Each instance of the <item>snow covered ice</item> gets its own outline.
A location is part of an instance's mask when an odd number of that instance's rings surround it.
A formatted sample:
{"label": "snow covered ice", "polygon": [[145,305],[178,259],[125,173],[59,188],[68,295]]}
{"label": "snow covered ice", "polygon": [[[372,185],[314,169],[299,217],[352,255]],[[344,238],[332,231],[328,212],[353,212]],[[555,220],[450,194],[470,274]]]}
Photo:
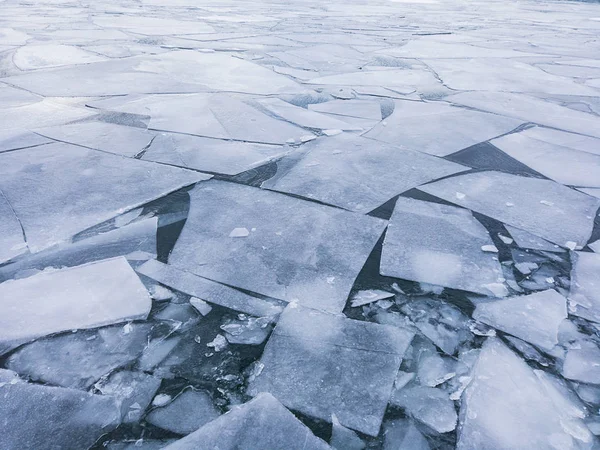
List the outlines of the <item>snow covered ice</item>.
{"label": "snow covered ice", "polygon": [[371,450],[591,449],[600,447],[600,6],[594,1],[343,0],[339,2],[293,1],[96,0],[0,0],[0,450],[316,449]]}

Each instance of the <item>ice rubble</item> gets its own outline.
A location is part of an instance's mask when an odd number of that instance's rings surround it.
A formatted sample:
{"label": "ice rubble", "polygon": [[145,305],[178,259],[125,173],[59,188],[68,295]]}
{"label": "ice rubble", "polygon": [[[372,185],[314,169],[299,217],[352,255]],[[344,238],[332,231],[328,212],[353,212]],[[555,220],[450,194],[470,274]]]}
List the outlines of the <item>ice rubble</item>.
{"label": "ice rubble", "polygon": [[[190,190],[191,204],[187,222],[169,258],[170,265],[216,281],[288,302],[297,301],[303,305],[339,313],[343,308],[355,279],[386,225],[386,221],[288,197],[281,194],[221,181],[212,181]],[[230,237],[231,229],[245,227],[252,232],[244,239]]]}
{"label": "ice rubble", "polygon": [[289,305],[281,316],[276,327],[267,344],[261,359],[262,370],[250,383],[248,392],[253,395],[266,391],[272,393],[288,408],[328,421],[334,413],[342,425],[373,436],[378,435],[383,416],[402,357],[413,337],[413,332],[394,327],[357,321],[293,305]]}
{"label": "ice rubble", "polygon": [[79,232],[128,210],[188,185],[210,178],[210,176],[172,167],[141,161],[60,143],[10,152],[0,153],[0,189],[12,207],[23,228],[30,251],[37,252],[69,239]]}
{"label": "ice rubble", "polygon": [[572,253],[573,259],[573,268],[571,274],[571,289],[568,296],[569,302],[569,312],[574,315],[596,322],[600,322],[600,282],[598,275],[600,268],[600,254],[596,253],[578,252]]}
{"label": "ice rubble", "polygon": [[493,244],[486,230],[472,215],[470,211],[455,207],[399,197],[389,224],[383,246],[380,271],[384,275],[494,296],[503,296],[506,292],[502,282],[502,269],[496,257],[492,254],[482,251],[482,246]]}
{"label": "ice rubble", "polygon": [[[356,136],[342,134],[334,137],[321,138],[304,145],[301,150],[302,154],[293,154],[280,163],[281,168],[275,176],[262,184],[262,187],[293,194],[357,212],[366,213],[376,208],[398,194],[430,181],[467,170],[464,166],[439,159],[411,150],[406,150],[386,144]],[[285,166],[287,159],[291,166],[287,171]]]}
{"label": "ice rubble", "polygon": [[217,448],[225,450],[233,450],[239,448],[254,450],[270,448],[284,448],[292,450],[300,450],[308,448],[319,450],[324,450],[332,448],[323,441],[313,435],[311,431],[269,393],[261,393],[254,399],[242,405],[238,406],[184,438],[166,447],[165,450],[191,450],[199,448]]}
{"label": "ice rubble", "polygon": [[[63,331],[82,328],[90,328],[137,319],[145,319],[150,311],[151,301],[147,291],[125,259],[121,257],[102,261],[64,270],[43,272],[25,279],[7,281],[0,284],[0,303],[3,312],[0,319],[0,349],[4,351],[36,338]],[[39,296],[39,292],[44,292],[43,297]],[[65,288],[69,294],[65,296]]]}
{"label": "ice rubble", "polygon": [[[551,181],[514,175],[495,171],[484,171],[459,175],[419,187],[422,191],[488,216],[541,237],[560,246],[568,247],[569,241],[584,247],[591,235],[595,215],[600,205],[599,200]],[[463,193],[465,196],[456,196],[457,192]]]}
{"label": "ice rubble", "polygon": [[493,138],[511,131],[519,126],[522,122],[514,119],[451,106],[446,103],[434,102],[420,102],[396,100],[393,114],[365,134],[366,137],[389,143],[403,148],[420,151],[437,156],[445,156],[475,144]]}

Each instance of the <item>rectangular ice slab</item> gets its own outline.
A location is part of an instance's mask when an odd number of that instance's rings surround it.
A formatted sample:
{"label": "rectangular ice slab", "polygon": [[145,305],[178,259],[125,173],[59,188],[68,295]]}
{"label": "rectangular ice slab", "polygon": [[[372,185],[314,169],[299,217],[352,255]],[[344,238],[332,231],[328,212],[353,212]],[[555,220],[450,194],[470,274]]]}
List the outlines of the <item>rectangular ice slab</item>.
{"label": "rectangular ice slab", "polygon": [[434,102],[430,103],[396,100],[393,114],[364,135],[368,137],[404,148],[415,150],[437,156],[445,156],[465,148],[508,132],[518,127],[522,122],[514,119],[451,106],[445,103]]}
{"label": "rectangular ice slab", "polygon": [[283,311],[283,306],[274,300],[270,301],[251,296],[236,289],[207,279],[194,274],[154,260],[150,260],[137,269],[138,272],[172,288],[202,300],[244,313],[259,317],[273,316],[279,314]]}
{"label": "rectangular ice slab", "polygon": [[56,143],[12,152],[0,153],[0,188],[22,224],[28,245],[33,253],[69,239],[81,231],[185,186],[210,178],[210,176],[187,170],[144,161],[61,143]]}
{"label": "rectangular ice slab", "polygon": [[418,188],[427,193],[496,219],[502,222],[532,233],[558,245],[570,247],[574,243],[578,246],[584,246],[590,237],[596,212],[600,206],[600,200],[584,194],[549,180],[525,177],[494,171],[485,171],[452,177]]}
{"label": "rectangular ice slab", "polygon": [[566,299],[556,291],[552,289],[523,296],[518,296],[490,302],[484,302],[477,304],[472,318],[524,340],[544,350],[551,350],[558,342],[558,333],[561,322],[567,318],[567,310]]}
{"label": "rectangular ice slab", "polygon": [[136,319],[145,319],[150,311],[151,300],[147,291],[136,274],[125,259],[120,257],[73,268],[50,272],[43,272],[26,279],[8,281],[0,284],[0,351],[48,334],[75,329],[89,328]]}
{"label": "rectangular ice slab", "polygon": [[494,244],[484,226],[473,217],[470,211],[460,208],[399,197],[389,224],[383,247],[380,269],[382,275],[405,279],[494,296],[503,296],[506,290],[501,281],[502,269],[494,254],[482,250],[483,246]]}
{"label": "rectangular ice slab", "polygon": [[185,226],[169,258],[169,263],[176,267],[216,281],[289,302],[297,301],[303,305],[334,312],[342,312],[354,281],[386,225],[386,221],[294,198],[281,194],[241,185],[214,180],[204,185],[199,185],[190,192],[191,202],[189,215]]}
{"label": "rectangular ice slab", "polygon": [[120,422],[119,405],[113,397],[89,394],[78,390],[36,385],[18,381],[14,383],[0,383],[0,409],[2,416],[0,423],[0,448],[5,449],[33,450],[86,449],[92,446],[98,438],[116,428]]}
{"label": "rectangular ice slab", "polygon": [[572,253],[573,265],[571,276],[571,289],[569,295],[569,312],[574,315],[596,322],[600,322],[600,254],[596,253],[580,252]]}
{"label": "rectangular ice slab", "polygon": [[[303,155],[292,155],[280,164],[280,169],[275,177],[265,182],[262,186],[277,191],[290,193],[357,212],[366,213],[376,208],[400,193],[430,181],[466,170],[464,166],[433,157],[413,150],[408,150],[358,136],[342,134],[334,137],[322,138],[306,144],[302,148]],[[287,171],[283,168],[286,162],[295,158],[302,158]]]}
{"label": "rectangular ice slab", "polygon": [[457,450],[535,449],[540,450],[576,450],[591,449],[594,445],[593,436],[587,429],[581,419],[572,416],[559,405],[554,404],[551,394],[529,366],[496,338],[488,338],[483,347],[471,374],[472,381],[463,394],[460,415],[460,421]]}
{"label": "rectangular ice slab", "polygon": [[267,344],[260,362],[263,369],[249,384],[248,394],[255,395],[264,391],[272,393],[288,408],[328,422],[334,413],[341,424],[372,436],[378,435],[383,417],[402,358],[413,337],[413,332],[395,327],[353,320],[305,308],[290,305],[285,310]]}
{"label": "rectangular ice slab", "polygon": [[261,393],[254,399],[242,405],[238,406],[184,438],[168,446],[164,450],[231,450],[243,449],[248,450],[281,449],[292,450],[323,450],[332,449],[329,445],[317,437],[275,398],[270,393]]}

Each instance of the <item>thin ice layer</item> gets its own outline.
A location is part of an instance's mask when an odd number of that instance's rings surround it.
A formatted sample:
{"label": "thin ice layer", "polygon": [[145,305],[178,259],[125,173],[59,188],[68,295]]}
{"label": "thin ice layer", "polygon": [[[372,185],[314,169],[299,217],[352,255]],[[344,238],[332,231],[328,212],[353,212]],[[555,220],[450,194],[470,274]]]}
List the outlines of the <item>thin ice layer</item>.
{"label": "thin ice layer", "polygon": [[30,250],[36,252],[69,239],[77,233],[133,208],[165,195],[182,187],[210,178],[210,176],[178,168],[133,159],[60,143],[0,154],[0,188],[12,206],[23,227]]}
{"label": "thin ice layer", "polygon": [[20,222],[15,215],[12,208],[0,190],[0,264],[4,263],[26,252],[27,248]]}
{"label": "thin ice layer", "polygon": [[512,352],[496,338],[488,338],[483,347],[471,375],[472,381],[463,394],[460,415],[460,421],[457,450],[505,450],[533,448],[543,450],[591,449],[594,443],[592,434],[588,431],[581,419],[574,417],[553,403],[550,395],[545,386],[524,361]]}
{"label": "thin ice layer", "polygon": [[400,197],[397,201],[384,241],[380,269],[382,275],[405,279],[494,296],[505,290],[500,279],[502,275],[502,269],[494,254],[481,250],[484,245],[494,245],[486,229],[472,215],[469,211],[460,208]]}
{"label": "thin ice layer", "polygon": [[573,259],[573,265],[571,275],[571,289],[569,295],[569,312],[574,315],[596,322],[600,322],[600,280],[598,275],[600,272],[600,253],[576,252],[572,253]]}
{"label": "thin ice layer", "polygon": [[471,146],[511,131],[521,125],[521,121],[505,117],[451,106],[445,103],[435,102],[430,103],[396,100],[393,114],[364,135],[368,137],[404,148],[415,150],[437,156],[445,156]]}
{"label": "thin ice layer", "polygon": [[137,319],[145,319],[150,312],[151,302],[148,292],[126,260],[121,257],[63,270],[43,272],[25,279],[8,281],[0,284],[0,304],[2,311],[0,318],[0,349],[4,350],[45,335],[75,329],[90,328]]}
{"label": "thin ice layer", "polygon": [[120,422],[119,405],[113,397],[89,394],[78,390],[37,385],[21,382],[14,383],[0,383],[0,408],[3,418],[0,422],[0,448],[7,449],[33,450],[46,449],[85,449],[91,447],[98,438],[116,428]]}
{"label": "thin ice layer", "polygon": [[210,422],[186,437],[168,446],[163,450],[190,450],[205,449],[236,450],[241,448],[251,450],[283,448],[291,450],[326,450],[331,448],[325,442],[318,438],[274,397],[269,393],[264,392],[245,404],[233,407],[229,412]]}
{"label": "thin ice layer", "polygon": [[[376,208],[398,194],[425,183],[466,170],[466,167],[412,150],[407,150],[358,136],[342,134],[337,136],[318,139],[302,147],[303,157],[287,171],[281,169],[276,176],[265,182],[262,186],[277,191],[290,193],[357,212],[366,213]],[[300,155],[291,155],[289,159],[300,158]]]}
{"label": "thin ice layer", "polygon": [[420,187],[422,191],[532,233],[560,246],[585,245],[590,237],[596,212],[600,206],[600,200],[548,180],[524,177],[493,171],[484,171],[452,177]]}
{"label": "thin ice layer", "polygon": [[553,252],[565,252],[564,248],[560,247],[537,236],[529,232],[508,225],[504,226],[519,247],[527,249],[538,250]]}
{"label": "thin ice layer", "polygon": [[383,417],[402,358],[414,334],[407,330],[389,326],[353,320],[305,308],[289,305],[282,315],[266,346],[260,362],[262,370],[249,384],[248,392],[253,395],[266,391],[274,395],[289,408],[326,421],[330,421],[333,413],[342,425],[373,436],[378,434]]}
{"label": "thin ice layer", "polygon": [[[385,221],[251,187],[219,181],[211,181],[190,191],[191,203],[187,222],[169,258],[169,263],[176,267],[219,282],[289,302],[296,301],[304,305],[335,312],[342,311],[354,281],[386,225]],[[248,231],[239,237],[233,230],[242,228]]]}
{"label": "thin ice layer", "polygon": [[558,333],[561,322],[567,318],[567,310],[566,299],[555,290],[551,289],[523,296],[518,296],[496,301],[478,303],[472,317],[479,321],[524,340],[544,350],[551,350],[558,342]]}

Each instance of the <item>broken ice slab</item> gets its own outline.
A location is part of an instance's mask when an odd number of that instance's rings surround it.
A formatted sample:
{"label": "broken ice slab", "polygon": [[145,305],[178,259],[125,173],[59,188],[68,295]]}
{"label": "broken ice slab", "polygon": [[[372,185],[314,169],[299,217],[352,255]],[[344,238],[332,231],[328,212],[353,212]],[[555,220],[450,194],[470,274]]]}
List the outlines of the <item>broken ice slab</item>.
{"label": "broken ice slab", "polygon": [[161,450],[165,448],[169,445],[177,441],[177,439],[142,439],[129,439],[122,441],[113,441],[103,444],[107,450]]}
{"label": "broken ice slab", "polygon": [[425,438],[410,419],[397,419],[395,420],[386,422],[384,425],[384,443],[383,450],[432,450]]}
{"label": "broken ice slab", "polygon": [[496,296],[506,296],[506,289],[501,281],[502,269],[494,254],[482,251],[482,246],[494,244],[487,231],[472,215],[470,211],[456,207],[399,197],[394,210],[383,245],[380,271],[381,275],[428,283],[445,287]]}
{"label": "broken ice slab", "polygon": [[258,65],[232,55],[223,53],[204,53],[187,50],[178,50],[165,53],[122,58],[82,65],[76,65],[41,71],[36,71],[4,78],[3,81],[38,94],[48,96],[81,97],[154,93],[204,92],[208,90],[251,93],[261,95],[271,95],[277,93],[302,93],[305,89],[290,79]]}
{"label": "broken ice slab", "polygon": [[264,316],[274,316],[280,314],[283,310],[283,302],[255,297],[238,290],[166,264],[161,263],[155,260],[150,260],[137,269],[138,272],[172,288],[207,302],[259,317]]}
{"label": "broken ice slab", "polygon": [[582,252],[572,252],[573,265],[571,273],[571,289],[568,297],[569,303],[569,312],[574,315],[596,322],[600,322],[600,279],[598,275],[600,272],[600,254],[596,253]]}
{"label": "broken ice slab", "polygon": [[[149,129],[174,132],[213,138],[269,144],[284,144],[291,139],[296,140],[309,132],[285,121],[275,119],[256,108],[234,97],[223,94],[187,94],[180,95],[131,96],[102,99],[88,103],[91,107],[112,111],[151,116]],[[187,113],[182,116],[182,110]]]}
{"label": "broken ice slab", "polygon": [[79,64],[87,64],[106,60],[106,58],[102,57],[95,53],[90,52],[76,46],[50,43],[42,44],[31,44],[20,47],[15,51],[12,57],[12,61],[20,70],[25,71],[63,66]]}
{"label": "broken ice slab", "polygon": [[587,194],[591,196],[593,196],[597,198],[600,198],[600,188],[578,188],[578,190]]}
{"label": "broken ice slab", "polygon": [[365,444],[356,433],[340,424],[336,416],[332,414],[332,429],[330,441],[331,447],[337,450],[362,450],[365,448]]}
{"label": "broken ice slab", "polygon": [[220,413],[215,407],[209,394],[205,391],[200,391],[193,389],[186,389],[168,404],[164,406],[153,409],[146,417],[146,421],[160,428],[182,435],[186,435],[197,430],[202,426],[218,417]]}
{"label": "broken ice slab", "polygon": [[92,226],[188,185],[211,178],[210,176],[178,168],[124,157],[62,143],[57,143],[11,152],[0,153],[0,188],[22,224],[30,251],[36,252],[69,239],[76,234]]}
{"label": "broken ice slab", "polygon": [[[169,264],[209,279],[288,302],[296,301],[306,306],[337,312],[342,312],[355,279],[387,224],[386,221],[290,197],[282,194],[237,184],[213,180],[204,187],[199,185],[190,192],[191,202],[189,216],[181,234],[169,258]],[[229,237],[234,228],[245,228],[251,232],[246,238]]]}
{"label": "broken ice slab", "polygon": [[562,374],[565,378],[584,383],[600,385],[600,350],[597,344],[591,341],[580,341],[577,348],[572,348],[568,350],[563,363]]}
{"label": "broken ice slab", "polygon": [[574,110],[543,100],[521,94],[494,92],[465,92],[446,97],[445,100],[452,103],[515,118],[527,122],[534,122],[540,125],[589,136],[600,137],[600,118],[595,115]]}
{"label": "broken ice slab", "polygon": [[95,330],[85,330],[74,333],[67,333],[35,341],[20,348],[7,358],[6,367],[32,380],[70,388],[87,389],[102,377],[117,369],[132,363],[147,345],[151,328],[150,324],[132,324],[100,328]]}
{"label": "broken ice slab", "polygon": [[378,290],[362,290],[357,292],[352,296],[351,303],[351,307],[357,307],[361,306],[378,301],[394,297],[394,294],[386,291]]}
{"label": "broken ice slab", "polygon": [[563,147],[593,154],[600,155],[600,141],[596,138],[574,133],[570,133],[550,128],[537,126],[525,130],[519,133],[529,138],[551,143]]}
{"label": "broken ice slab", "polygon": [[406,150],[358,136],[342,134],[332,137],[323,137],[304,145],[300,150],[302,153],[290,155],[290,165],[293,159],[300,159],[286,171],[281,169],[276,176],[263,183],[262,187],[301,196],[357,212],[366,213],[376,208],[398,194],[430,181],[467,170],[467,167],[427,155],[411,150]]}
{"label": "broken ice slab", "polygon": [[419,187],[422,191],[534,234],[558,245],[568,247],[573,243],[577,246],[584,246],[590,237],[596,213],[600,205],[600,200],[584,194],[549,180],[525,177],[494,171],[483,171],[459,175]]}
{"label": "broken ice slab", "polygon": [[594,438],[582,421],[555,405],[546,387],[523,360],[516,355],[496,338],[488,338],[484,344],[472,373],[472,381],[462,395],[457,450],[527,449],[532,448],[543,450],[570,449],[591,449],[594,445]]}
{"label": "broken ice slab", "polygon": [[478,303],[473,314],[473,318],[497,329],[517,337],[542,349],[549,351],[558,343],[558,333],[561,322],[567,318],[567,310],[566,299],[554,290],[551,289],[523,296],[516,296],[500,300]]}
{"label": "broken ice slab", "polygon": [[151,17],[134,14],[130,15],[103,14],[103,15],[92,16],[92,22],[101,27],[110,29],[114,28],[149,36],[156,35],[182,35],[198,33],[211,33],[215,31],[211,25],[194,20],[179,20],[163,17]]}
{"label": "broken ice slab", "polygon": [[596,241],[588,244],[589,248],[591,248],[594,252],[599,253],[600,253],[600,240],[598,240]]}
{"label": "broken ice slab", "polygon": [[71,243],[62,243],[53,247],[17,260],[9,264],[0,266],[0,282],[13,278],[20,278],[34,270],[41,270],[48,267],[60,268],[77,266],[94,261],[120,256],[124,256],[129,260],[143,260],[155,257],[157,251],[156,240],[158,217],[138,221],[119,228]]}
{"label": "broken ice slab", "polygon": [[416,420],[426,425],[438,433],[445,433],[453,431],[456,427],[457,421],[457,416],[454,403],[446,392],[437,388],[418,386],[407,386],[407,387],[394,391],[390,403],[395,406],[402,408],[412,417]]}
{"label": "broken ice slab", "polygon": [[71,106],[60,101],[60,99],[46,98],[35,102],[13,107],[0,107],[0,131],[13,130],[18,130],[52,126],[65,124],[73,121],[86,119],[96,114],[92,110],[77,106]]}
{"label": "broken ice slab", "polygon": [[[24,236],[23,229],[11,206],[0,190],[0,265],[24,253],[28,251]],[[0,270],[3,269],[1,265]]]}
{"label": "broken ice slab", "polygon": [[137,155],[150,144],[155,134],[144,129],[119,125],[103,122],[80,122],[75,124],[61,125],[52,127],[35,129],[35,131],[41,135],[58,141],[65,142],[130,157],[133,157]]}
{"label": "broken ice slab", "polygon": [[0,131],[0,152],[8,151],[30,147],[50,143],[50,139],[44,137],[29,131],[14,129],[12,130],[6,130]]}
{"label": "broken ice slab", "polygon": [[134,423],[140,420],[161,384],[161,380],[145,373],[125,370],[123,371],[113,372],[108,379],[102,380],[95,385],[94,388],[104,395],[112,396],[120,402],[121,408],[121,415],[123,423]]}
{"label": "broken ice slab", "polygon": [[527,249],[538,250],[560,253],[565,251],[565,249],[543,239],[531,233],[505,224],[506,229],[519,247]]}
{"label": "broken ice slab", "polygon": [[357,99],[355,100],[336,100],[308,105],[309,110],[330,114],[334,117],[338,117],[342,120],[346,117],[350,117],[366,119],[377,121],[382,120],[381,107],[381,103],[376,100],[367,100]]}
{"label": "broken ice slab", "polygon": [[290,304],[282,315],[266,346],[260,362],[263,369],[249,384],[248,393],[252,396],[264,391],[272,393],[289,408],[326,421],[331,421],[331,414],[335,415],[344,426],[375,437],[378,433],[402,358],[414,334],[406,329],[353,320]]}
{"label": "broken ice slab", "polygon": [[277,159],[292,151],[291,147],[287,146],[236,141],[225,141],[221,139],[214,139],[175,133],[158,133],[148,148],[143,154],[142,159],[208,172],[227,175],[235,175]]}
{"label": "broken ice slab", "polygon": [[555,132],[541,139],[540,132],[536,130],[532,138],[528,129],[522,132],[510,134],[491,141],[492,144],[522,163],[545,176],[562,184],[574,186],[582,186],[596,188],[600,187],[600,139],[596,139],[595,153],[575,149],[565,145],[559,145],[553,142]]}
{"label": "broken ice slab", "polygon": [[233,450],[242,448],[248,450],[257,450],[283,448],[290,450],[323,450],[332,449],[325,442],[318,438],[274,397],[268,393],[261,393],[254,399],[242,405],[233,407],[229,412],[210,422],[186,437],[168,446],[163,450],[190,450],[219,448],[221,450]]}
{"label": "broken ice slab", "polygon": [[361,130],[361,128],[352,125],[347,122],[344,122],[342,118],[339,119],[322,114],[309,109],[300,108],[277,98],[269,98],[256,101],[272,114],[284,120],[305,128],[318,129],[322,130],[331,129],[339,129],[344,131]]}
{"label": "broken ice slab", "polygon": [[90,328],[137,319],[145,319],[150,312],[151,302],[148,292],[126,260],[121,257],[63,270],[43,272],[25,279],[6,281],[0,285],[0,306],[3,312],[0,318],[0,353],[36,338],[54,333],[75,329]]}
{"label": "broken ice slab", "polygon": [[437,156],[445,156],[463,149],[506,133],[518,127],[523,122],[514,119],[467,109],[454,107],[446,103],[434,102],[420,102],[397,100],[393,114],[369,131],[364,136],[408,149],[415,150]]}
{"label": "broken ice slab", "polygon": [[0,408],[3,418],[0,422],[0,448],[7,449],[33,450],[46,449],[86,449],[91,447],[100,437],[116,428],[120,422],[119,404],[113,397],[89,394],[78,390],[36,385],[23,382],[14,383],[0,384]]}
{"label": "broken ice slab", "polygon": [[377,53],[404,58],[431,59],[460,59],[483,58],[503,58],[501,59],[521,57],[532,56],[535,54],[518,51],[508,48],[486,48],[468,43],[456,42],[442,42],[425,38],[421,38],[406,42],[406,44],[400,47],[395,47],[379,50]]}

